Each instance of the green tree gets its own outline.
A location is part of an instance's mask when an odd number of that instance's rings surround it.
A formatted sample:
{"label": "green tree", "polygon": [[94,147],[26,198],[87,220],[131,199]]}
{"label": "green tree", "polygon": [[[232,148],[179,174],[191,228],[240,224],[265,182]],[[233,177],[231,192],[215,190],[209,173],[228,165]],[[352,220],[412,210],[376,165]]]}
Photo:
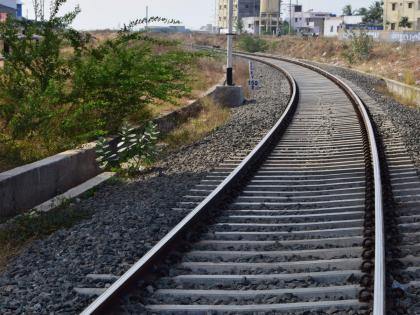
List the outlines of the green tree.
{"label": "green tree", "polygon": [[244,30],[244,24],[242,19],[240,18],[236,20],[235,27],[236,31],[238,34],[242,34]]}
{"label": "green tree", "polygon": [[343,15],[348,16],[354,15],[353,14],[352,6],[349,4],[345,6],[342,11]]}
{"label": "green tree", "polygon": [[365,23],[374,24],[378,25],[383,24],[383,2],[379,1],[376,1],[371,4],[366,14],[364,20]]}
{"label": "green tree", "polygon": [[[54,0],[47,18],[44,13],[43,0],[36,3],[36,19],[32,21],[10,18],[4,23],[0,23],[0,39],[9,47],[4,54],[4,66],[0,70],[0,144],[37,143],[37,150],[49,154],[101,136],[118,131],[123,122],[131,117],[147,117],[146,106],[158,100],[174,102],[176,98],[189,91],[188,84],[187,71],[198,53],[186,52],[179,48],[175,42],[153,38],[144,32],[134,31],[135,27],[146,22],[143,18],[124,26],[115,38],[100,43],[92,41],[90,36],[72,29],[71,24],[81,10],[77,7],[69,13],[62,16],[57,15],[65,0]],[[152,16],[147,22],[177,23],[179,22]]]}
{"label": "green tree", "polygon": [[366,17],[368,13],[368,9],[364,7],[360,8],[356,11],[357,15],[363,16],[364,18]]}
{"label": "green tree", "polygon": [[409,18],[407,17],[401,17],[400,21],[399,22],[399,27],[406,28],[411,28],[411,23],[409,22]]}

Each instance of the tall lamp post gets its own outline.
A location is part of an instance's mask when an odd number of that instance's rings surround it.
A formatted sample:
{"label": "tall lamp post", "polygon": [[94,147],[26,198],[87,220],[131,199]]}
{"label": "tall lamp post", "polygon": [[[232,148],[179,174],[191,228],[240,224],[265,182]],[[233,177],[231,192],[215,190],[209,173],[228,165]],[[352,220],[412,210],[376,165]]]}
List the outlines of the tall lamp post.
{"label": "tall lamp post", "polygon": [[233,47],[233,0],[228,0],[228,24],[227,45],[227,77],[226,81],[228,86],[233,86],[233,51],[232,53]]}

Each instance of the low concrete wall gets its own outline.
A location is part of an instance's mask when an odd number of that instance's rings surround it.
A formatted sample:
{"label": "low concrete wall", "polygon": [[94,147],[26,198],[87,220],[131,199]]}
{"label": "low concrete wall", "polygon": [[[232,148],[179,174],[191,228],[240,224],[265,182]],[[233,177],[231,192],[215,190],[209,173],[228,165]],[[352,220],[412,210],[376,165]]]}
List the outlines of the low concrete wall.
{"label": "low concrete wall", "polygon": [[420,88],[410,86],[400,82],[384,78],[382,78],[385,82],[389,91],[393,93],[406,99],[414,104],[416,104],[420,109]]}
{"label": "low concrete wall", "polygon": [[100,170],[96,162],[95,143],[86,144],[83,149],[67,151],[31,164],[16,168],[0,174],[0,218],[7,218],[20,213],[46,201],[78,185],[99,174]]}
{"label": "low concrete wall", "polygon": [[[26,165],[22,166],[0,174],[0,219],[5,219],[27,211],[44,202],[71,189],[96,176],[101,172],[96,161],[95,143],[89,143],[76,150],[70,150],[42,160]],[[197,116],[201,110],[200,100],[196,100],[185,106],[175,111],[162,116],[154,120],[158,127],[161,133],[167,133],[176,128],[179,123],[184,121],[191,117]],[[215,90],[215,86],[201,95],[200,99],[205,96],[212,96]],[[118,138],[114,137],[110,141],[116,145]]]}
{"label": "low concrete wall", "polygon": [[[367,33],[370,36],[376,41],[388,42],[405,43],[420,43],[420,31],[390,31],[372,30],[368,30]],[[347,32],[340,32],[337,37],[341,40],[347,40],[351,38],[351,33]]]}

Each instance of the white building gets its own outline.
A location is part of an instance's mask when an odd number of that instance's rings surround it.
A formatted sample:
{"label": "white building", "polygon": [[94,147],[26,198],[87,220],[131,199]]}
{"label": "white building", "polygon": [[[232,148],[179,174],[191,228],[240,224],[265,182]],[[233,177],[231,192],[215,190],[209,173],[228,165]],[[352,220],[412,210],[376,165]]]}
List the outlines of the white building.
{"label": "white building", "polygon": [[247,18],[242,18],[243,26],[244,26],[243,31],[245,33],[256,35],[260,34],[259,33],[260,25],[260,17],[245,17]]}
{"label": "white building", "polygon": [[324,33],[323,33],[325,37],[336,37],[340,31],[345,30],[356,27],[362,23],[363,23],[363,16],[342,16],[338,17],[333,17],[325,19],[324,26]]}
{"label": "white building", "polygon": [[308,12],[303,12],[302,5],[292,5],[291,20],[291,27],[297,32],[310,32],[314,34],[319,36],[324,34],[324,20],[334,17],[336,15],[328,12],[316,12],[312,10],[306,11]]}

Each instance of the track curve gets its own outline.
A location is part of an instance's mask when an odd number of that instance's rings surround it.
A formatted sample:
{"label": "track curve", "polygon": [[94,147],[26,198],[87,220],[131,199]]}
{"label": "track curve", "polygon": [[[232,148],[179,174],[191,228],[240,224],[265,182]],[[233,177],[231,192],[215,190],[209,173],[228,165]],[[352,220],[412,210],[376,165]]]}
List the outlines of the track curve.
{"label": "track curve", "polygon": [[[170,268],[169,276],[156,282],[157,291],[149,292],[142,301],[147,312],[163,314],[191,314],[286,313],[290,314],[327,312],[353,314],[372,311],[371,297],[375,295],[374,314],[383,314],[384,301],[383,270],[381,263],[383,246],[373,247],[374,242],[381,245],[381,207],[380,176],[376,168],[376,146],[367,114],[363,109],[363,105],[351,89],[326,74],[301,64],[259,56],[253,58],[281,69],[289,78],[293,93],[288,109],[277,124],[252,153],[240,163],[226,163],[216,170],[212,189],[202,189],[191,193],[192,200],[208,196],[203,202],[195,204],[191,213],[163,240],[86,310],[83,314],[98,314],[110,306],[110,302],[126,290],[128,284],[145,276],[152,266],[158,264],[160,258],[173,248],[175,242],[197,223],[201,215],[215,209],[224,209],[215,221],[182,256],[178,264]],[[238,191],[233,200],[221,204],[224,194],[232,195],[231,189]],[[375,216],[377,220],[376,236],[374,225]]]}

